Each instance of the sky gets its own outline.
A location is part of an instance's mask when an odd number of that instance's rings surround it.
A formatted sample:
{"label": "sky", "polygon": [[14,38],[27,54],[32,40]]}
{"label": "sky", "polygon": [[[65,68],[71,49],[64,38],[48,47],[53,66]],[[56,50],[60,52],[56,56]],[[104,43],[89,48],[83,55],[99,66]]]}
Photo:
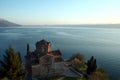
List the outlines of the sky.
{"label": "sky", "polygon": [[19,24],[26,25],[38,25],[61,24],[119,24],[120,22],[120,0],[0,0],[0,18],[8,20]]}

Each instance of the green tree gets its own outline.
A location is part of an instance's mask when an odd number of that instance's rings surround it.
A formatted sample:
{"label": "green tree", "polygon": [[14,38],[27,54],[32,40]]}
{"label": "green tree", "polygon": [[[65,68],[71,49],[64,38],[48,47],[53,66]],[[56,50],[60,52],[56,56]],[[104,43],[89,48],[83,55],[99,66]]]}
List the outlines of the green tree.
{"label": "green tree", "polygon": [[10,46],[6,51],[4,55],[3,56],[3,60],[0,60],[0,66],[1,64],[0,73],[1,71],[0,75],[1,79],[3,77],[6,77],[10,80],[23,80],[25,77],[26,73],[22,68],[22,62],[20,57],[20,53],[19,52],[15,52],[13,48]]}
{"label": "green tree", "polygon": [[92,56],[90,59],[89,61],[88,59],[87,66],[88,66],[87,69],[87,74],[90,74],[95,71],[97,67],[96,63],[96,59]]}

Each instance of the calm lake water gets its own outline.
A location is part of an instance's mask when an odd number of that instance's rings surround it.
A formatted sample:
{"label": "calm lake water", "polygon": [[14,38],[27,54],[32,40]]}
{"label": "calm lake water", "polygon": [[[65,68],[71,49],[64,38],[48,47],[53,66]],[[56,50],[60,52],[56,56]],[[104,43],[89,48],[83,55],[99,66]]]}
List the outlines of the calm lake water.
{"label": "calm lake water", "polygon": [[31,51],[35,49],[35,43],[40,40],[43,39],[45,39],[51,42],[52,44],[52,49],[60,49],[62,53],[64,58],[67,59],[73,54],[76,53],[80,53],[84,55],[87,61],[91,56],[96,56],[94,57],[98,60],[97,61],[98,66],[103,67],[109,75],[110,76],[110,80],[120,80],[120,28],[104,28],[104,26],[102,26],[102,28],[91,27],[87,26],[89,27],[76,26],[78,27],[72,26],[63,27],[61,26],[53,26],[55,27],[49,26],[27,26],[23,26],[15,28],[17,27],[8,28],[10,27],[5,28],[1,27],[0,30],[0,59],[2,59],[2,54],[4,54],[4,52],[8,47],[8,45],[12,45],[13,47],[16,51],[20,51],[22,58],[23,62],[24,60],[24,56],[26,53],[26,44],[29,43]]}

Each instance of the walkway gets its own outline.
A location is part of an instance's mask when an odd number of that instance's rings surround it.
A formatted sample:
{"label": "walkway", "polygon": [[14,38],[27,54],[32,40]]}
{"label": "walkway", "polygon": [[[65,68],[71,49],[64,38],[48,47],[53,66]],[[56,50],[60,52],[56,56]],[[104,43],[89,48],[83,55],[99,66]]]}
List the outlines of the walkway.
{"label": "walkway", "polygon": [[66,66],[64,67],[64,71],[62,75],[66,76],[67,77],[82,77],[82,74],[81,74],[73,69],[72,67]]}

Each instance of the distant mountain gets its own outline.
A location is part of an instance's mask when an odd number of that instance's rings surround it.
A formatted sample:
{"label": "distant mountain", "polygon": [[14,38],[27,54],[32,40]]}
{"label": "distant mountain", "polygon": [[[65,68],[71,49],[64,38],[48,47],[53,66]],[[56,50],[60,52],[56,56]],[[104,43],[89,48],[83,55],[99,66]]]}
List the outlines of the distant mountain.
{"label": "distant mountain", "polygon": [[20,26],[20,25],[6,20],[2,19],[0,19],[0,27],[4,27],[15,26]]}

